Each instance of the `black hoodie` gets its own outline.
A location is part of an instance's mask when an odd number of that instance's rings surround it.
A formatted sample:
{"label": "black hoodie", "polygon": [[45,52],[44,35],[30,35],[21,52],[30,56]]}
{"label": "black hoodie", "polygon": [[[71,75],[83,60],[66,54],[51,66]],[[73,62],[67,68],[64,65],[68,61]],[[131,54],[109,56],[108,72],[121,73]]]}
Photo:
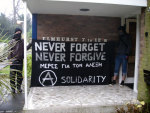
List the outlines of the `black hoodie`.
{"label": "black hoodie", "polygon": [[17,34],[15,34],[13,38],[10,42],[11,47],[12,45],[11,51],[8,57],[8,59],[17,60],[23,60],[24,56],[24,41],[25,40],[21,39],[21,35],[22,31],[20,28],[16,28],[15,31],[15,33],[19,31],[21,31],[21,33]]}
{"label": "black hoodie", "polygon": [[131,36],[129,34],[125,33],[119,36],[119,41],[117,51],[117,55],[125,55],[129,56],[131,52]]}

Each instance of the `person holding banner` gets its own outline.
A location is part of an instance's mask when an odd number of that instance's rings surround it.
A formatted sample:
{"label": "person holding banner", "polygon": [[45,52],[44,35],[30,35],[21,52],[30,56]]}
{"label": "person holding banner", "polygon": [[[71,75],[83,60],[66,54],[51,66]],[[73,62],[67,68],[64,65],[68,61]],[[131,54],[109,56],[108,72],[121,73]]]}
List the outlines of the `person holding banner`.
{"label": "person holding banner", "polygon": [[[16,28],[15,31],[14,37],[13,38],[10,42],[11,49],[8,58],[12,63],[10,66],[10,84],[12,91],[10,92],[15,93],[15,90],[17,86],[17,92],[21,93],[22,91],[21,87],[23,79],[22,72],[23,67],[24,51],[24,41],[21,37],[22,31],[20,28]],[[30,47],[26,47],[29,49],[31,46],[30,45],[32,44],[29,45]]]}
{"label": "person holding banner", "polygon": [[127,67],[128,61],[128,57],[131,51],[131,39],[130,35],[126,33],[125,28],[126,27],[121,26],[118,28],[119,32],[119,41],[117,49],[117,52],[115,60],[115,64],[114,75],[112,83],[112,85],[115,85],[116,84],[116,80],[118,76],[120,67],[121,63],[122,65],[122,81],[120,85],[121,86],[125,85],[124,84],[125,79],[127,74]]}

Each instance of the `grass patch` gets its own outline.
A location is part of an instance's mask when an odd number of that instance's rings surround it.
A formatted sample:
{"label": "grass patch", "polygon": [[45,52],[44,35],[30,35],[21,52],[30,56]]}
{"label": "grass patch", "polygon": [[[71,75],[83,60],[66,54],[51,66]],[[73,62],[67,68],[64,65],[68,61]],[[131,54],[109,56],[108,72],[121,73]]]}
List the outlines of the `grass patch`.
{"label": "grass patch", "polygon": [[0,75],[9,75],[10,71],[10,66],[6,66],[6,67],[0,70]]}
{"label": "grass patch", "polygon": [[[27,75],[30,79],[31,76],[32,68],[32,54],[28,54],[27,57]],[[0,75],[2,75],[5,76],[3,75],[7,76],[5,75],[9,76],[10,72],[10,65],[9,65],[4,68],[0,70]],[[24,71],[22,73],[24,76]]]}

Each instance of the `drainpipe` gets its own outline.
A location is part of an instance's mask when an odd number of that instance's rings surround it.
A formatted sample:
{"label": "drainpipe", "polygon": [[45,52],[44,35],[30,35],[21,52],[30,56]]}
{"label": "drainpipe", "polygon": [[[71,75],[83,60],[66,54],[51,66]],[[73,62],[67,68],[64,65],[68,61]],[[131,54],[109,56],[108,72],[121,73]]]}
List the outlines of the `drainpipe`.
{"label": "drainpipe", "polygon": [[25,0],[24,2],[24,82],[25,80],[24,84],[25,88],[24,86],[25,94],[25,104],[24,109],[28,109],[28,104],[27,99],[28,101],[27,96],[27,47],[26,46],[27,42],[26,44],[27,40],[27,15],[26,17],[27,13],[27,4]]}
{"label": "drainpipe", "polygon": [[134,77],[134,92],[138,93],[138,81],[139,67],[138,69],[139,65],[139,61],[140,47],[140,17],[138,14],[136,20],[137,21],[136,24],[136,51],[135,56],[136,54],[135,59],[135,64]]}

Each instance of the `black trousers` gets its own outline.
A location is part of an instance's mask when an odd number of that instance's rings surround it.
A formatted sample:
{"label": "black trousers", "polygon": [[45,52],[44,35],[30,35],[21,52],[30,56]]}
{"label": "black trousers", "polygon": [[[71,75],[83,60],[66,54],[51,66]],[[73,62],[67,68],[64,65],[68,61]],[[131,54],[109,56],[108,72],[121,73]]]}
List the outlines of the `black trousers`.
{"label": "black trousers", "polygon": [[23,65],[23,60],[16,60],[14,61],[13,61],[12,65],[10,67],[10,84],[12,89],[15,89],[17,86],[17,89],[21,88],[22,83],[23,79],[22,73]]}

